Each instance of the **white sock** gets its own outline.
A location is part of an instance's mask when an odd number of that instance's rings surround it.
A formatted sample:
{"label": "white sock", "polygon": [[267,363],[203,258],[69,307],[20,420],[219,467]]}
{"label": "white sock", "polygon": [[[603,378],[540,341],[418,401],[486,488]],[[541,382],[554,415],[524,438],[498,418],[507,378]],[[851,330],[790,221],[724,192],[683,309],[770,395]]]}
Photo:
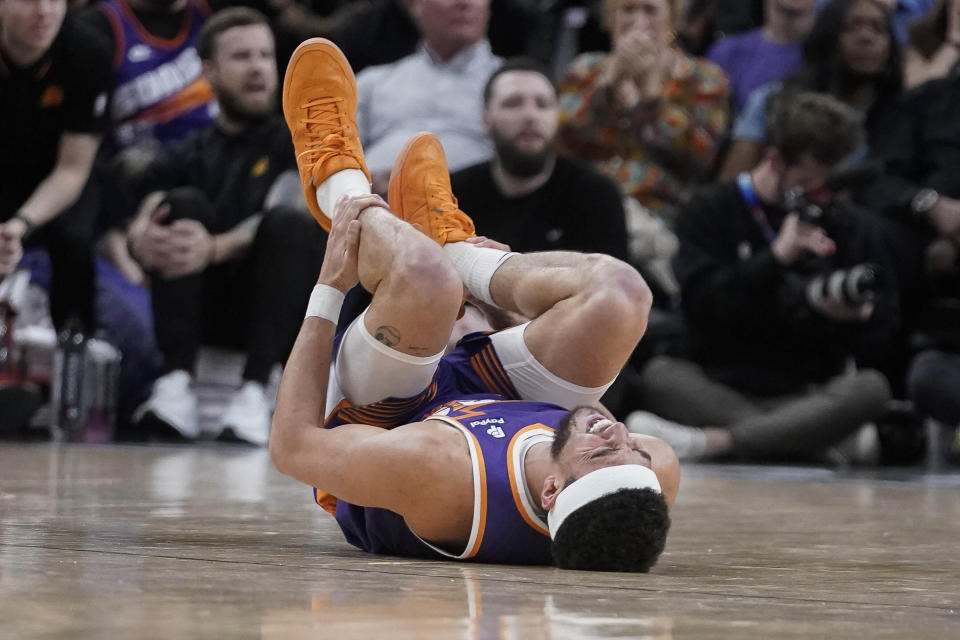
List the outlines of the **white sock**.
{"label": "white sock", "polygon": [[490,284],[493,276],[497,269],[510,257],[518,254],[511,252],[505,252],[497,249],[480,247],[464,242],[456,242],[443,245],[445,252],[451,260],[468,290],[476,297],[492,305],[496,305],[490,294]]}
{"label": "white sock", "polygon": [[336,205],[340,198],[345,195],[354,196],[371,194],[370,184],[363,172],[358,169],[345,169],[331,175],[316,188],[316,197],[317,203],[321,210],[332,220],[336,212]]}

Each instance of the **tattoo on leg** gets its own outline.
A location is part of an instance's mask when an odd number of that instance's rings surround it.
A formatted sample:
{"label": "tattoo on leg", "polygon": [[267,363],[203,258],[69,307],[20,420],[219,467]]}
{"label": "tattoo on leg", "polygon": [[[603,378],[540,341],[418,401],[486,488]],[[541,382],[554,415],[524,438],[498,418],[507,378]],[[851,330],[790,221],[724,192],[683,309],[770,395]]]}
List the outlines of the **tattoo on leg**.
{"label": "tattoo on leg", "polygon": [[400,342],[401,336],[397,329],[393,327],[384,325],[377,328],[374,338],[387,346],[395,346]]}

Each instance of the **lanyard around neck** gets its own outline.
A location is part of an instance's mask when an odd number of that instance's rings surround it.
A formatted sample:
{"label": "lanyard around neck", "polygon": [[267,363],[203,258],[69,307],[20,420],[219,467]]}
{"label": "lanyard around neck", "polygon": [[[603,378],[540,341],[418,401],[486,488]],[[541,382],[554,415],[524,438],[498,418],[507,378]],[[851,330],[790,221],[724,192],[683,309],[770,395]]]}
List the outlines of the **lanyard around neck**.
{"label": "lanyard around neck", "polygon": [[740,192],[748,207],[756,223],[764,237],[768,245],[773,243],[777,235],[776,231],[773,228],[754,188],[750,174],[746,171],[737,175],[737,182]]}

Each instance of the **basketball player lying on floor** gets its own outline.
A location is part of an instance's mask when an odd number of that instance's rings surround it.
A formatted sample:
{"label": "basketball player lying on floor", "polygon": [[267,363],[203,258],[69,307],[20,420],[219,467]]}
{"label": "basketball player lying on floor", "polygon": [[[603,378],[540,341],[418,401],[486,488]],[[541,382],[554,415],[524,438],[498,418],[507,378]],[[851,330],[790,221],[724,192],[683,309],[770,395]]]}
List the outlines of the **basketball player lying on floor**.
{"label": "basketball player lying on floor", "polygon": [[[311,210],[330,235],[320,277],[281,383],[269,446],[278,470],[316,488],[317,501],[334,514],[348,541],[369,553],[514,564],[552,564],[567,568],[647,572],[663,550],[679,479],[678,460],[669,445],[655,438],[633,435],[598,407],[599,398],[612,382],[644,332],[652,296],[633,268],[607,256],[557,252],[520,255],[479,245],[469,218],[455,206],[441,144],[430,134],[416,134],[401,152],[391,176],[388,210],[381,198],[369,195],[369,180],[353,120],[356,102],[352,72],[336,46],[317,38],[300,45],[291,60],[284,85],[284,111],[291,129]],[[468,335],[446,357],[442,353],[462,305],[464,284],[475,297],[533,320],[500,333]],[[342,295],[359,281],[374,296],[368,309],[334,339]],[[317,104],[332,113],[316,114]]]}

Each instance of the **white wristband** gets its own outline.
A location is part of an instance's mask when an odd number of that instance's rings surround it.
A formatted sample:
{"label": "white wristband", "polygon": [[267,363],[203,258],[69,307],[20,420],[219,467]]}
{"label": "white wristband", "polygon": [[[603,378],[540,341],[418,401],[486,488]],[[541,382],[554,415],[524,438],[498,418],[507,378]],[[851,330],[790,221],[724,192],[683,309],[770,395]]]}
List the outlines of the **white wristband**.
{"label": "white wristband", "polygon": [[333,287],[323,284],[317,284],[313,289],[309,300],[305,317],[317,317],[325,319],[337,324],[341,308],[344,300],[345,294]]}

